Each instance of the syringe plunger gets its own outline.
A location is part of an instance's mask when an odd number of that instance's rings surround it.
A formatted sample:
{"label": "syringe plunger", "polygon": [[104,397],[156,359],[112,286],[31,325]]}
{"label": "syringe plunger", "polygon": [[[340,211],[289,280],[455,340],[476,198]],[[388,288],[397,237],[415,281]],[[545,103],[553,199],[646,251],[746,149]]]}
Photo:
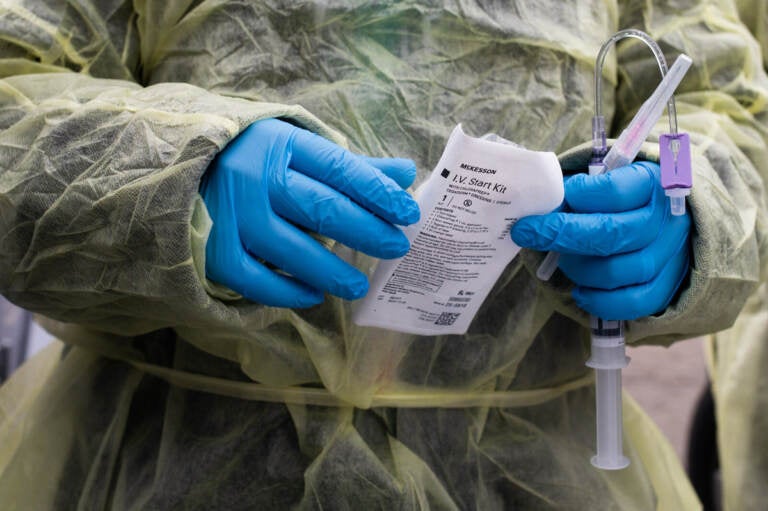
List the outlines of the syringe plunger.
{"label": "syringe plunger", "polygon": [[597,444],[596,455],[591,458],[591,462],[595,467],[606,470],[617,470],[625,468],[630,464],[629,459],[623,455],[623,438],[621,382],[622,378],[621,369],[596,369],[596,405]]}
{"label": "syringe plunger", "polygon": [[629,459],[623,455],[622,393],[621,386],[621,369],[628,365],[629,359],[625,354],[624,327],[623,321],[604,320],[592,316],[590,320],[592,333],[591,340],[591,356],[586,365],[595,369],[596,377],[596,436],[597,454],[590,460],[595,467],[607,470],[623,469],[629,465]]}

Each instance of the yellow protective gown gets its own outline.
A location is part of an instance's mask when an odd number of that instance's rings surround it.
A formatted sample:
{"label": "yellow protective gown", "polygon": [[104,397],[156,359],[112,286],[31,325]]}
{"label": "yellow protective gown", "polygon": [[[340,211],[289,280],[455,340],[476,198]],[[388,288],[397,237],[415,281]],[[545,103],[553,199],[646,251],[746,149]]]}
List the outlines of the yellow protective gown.
{"label": "yellow protective gown", "polygon": [[[648,1],[404,2],[192,0],[172,1],[3,0],[0,4],[0,247],[0,293],[45,317],[46,327],[64,341],[25,366],[0,391],[0,506],[4,509],[333,509],[598,509],[602,510],[697,509],[697,502],[672,451],[647,417],[629,399],[625,412],[627,470],[599,472],[588,463],[594,448],[594,395],[585,362],[589,349],[586,315],[574,307],[564,275],[542,284],[532,275],[543,255],[525,250],[505,270],[465,336],[420,337],[357,327],[349,321],[350,304],[332,297],[310,310],[277,309],[250,303],[204,279],[204,249],[210,221],[196,189],[213,156],[253,120],[283,116],[365,154],[409,157],[417,161],[420,182],[432,168],[456,122],[477,136],[490,130],[533,149],[560,151],[566,172],[583,171],[589,152],[575,147],[590,138],[594,60],[600,44],[619,28],[639,27],[658,39],[670,57],[685,51],[695,62],[678,95],[679,122],[692,137],[695,187],[689,202],[694,221],[690,275],[666,312],[628,324],[629,342],[664,343],[729,327],[757,286],[765,263],[768,87],[760,49],[732,1]],[[604,69],[604,107],[617,126],[626,121],[659,81],[657,66],[643,45],[624,44]],[[337,252],[368,272],[373,260],[337,245]],[[654,159],[659,147],[649,142],[642,157]]]}
{"label": "yellow protective gown", "polygon": [[[765,441],[768,430],[768,348],[768,268],[762,256],[758,264],[761,284],[756,293],[751,296],[733,327],[710,338],[708,345],[709,350],[710,374],[715,401],[718,446],[721,471],[723,507],[724,511],[760,511],[768,508],[768,452]],[[752,31],[762,48],[764,66],[768,69],[768,3],[740,0],[738,4],[742,18]],[[767,242],[764,234],[758,238],[764,255]],[[765,223],[758,232],[764,233]],[[762,179],[767,179],[763,172]]]}

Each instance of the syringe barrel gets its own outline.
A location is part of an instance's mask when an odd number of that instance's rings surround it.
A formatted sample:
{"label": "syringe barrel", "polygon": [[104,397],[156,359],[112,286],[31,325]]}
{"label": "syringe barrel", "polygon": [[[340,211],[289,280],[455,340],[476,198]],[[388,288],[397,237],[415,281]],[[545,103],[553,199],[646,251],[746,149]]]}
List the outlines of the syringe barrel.
{"label": "syringe barrel", "polygon": [[596,374],[596,424],[597,428],[596,441],[597,447],[596,454],[591,461],[594,466],[607,470],[616,470],[624,468],[629,465],[629,460],[623,454],[623,435],[621,381],[621,369],[609,369],[603,370],[597,369]]}
{"label": "syringe barrel", "polygon": [[595,369],[620,369],[626,367],[630,361],[625,352],[624,322],[619,320],[605,320],[594,316],[590,316],[591,342],[591,355],[586,365]]}

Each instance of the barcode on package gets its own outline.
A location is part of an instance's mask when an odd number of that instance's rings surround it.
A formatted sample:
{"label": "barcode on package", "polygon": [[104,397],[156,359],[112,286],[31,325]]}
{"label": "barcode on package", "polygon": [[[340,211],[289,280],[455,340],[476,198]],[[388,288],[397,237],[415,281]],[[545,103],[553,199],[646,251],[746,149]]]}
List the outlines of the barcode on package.
{"label": "barcode on package", "polygon": [[456,313],[442,312],[435,322],[435,325],[444,326],[449,326],[454,324],[456,320],[460,315],[460,313]]}

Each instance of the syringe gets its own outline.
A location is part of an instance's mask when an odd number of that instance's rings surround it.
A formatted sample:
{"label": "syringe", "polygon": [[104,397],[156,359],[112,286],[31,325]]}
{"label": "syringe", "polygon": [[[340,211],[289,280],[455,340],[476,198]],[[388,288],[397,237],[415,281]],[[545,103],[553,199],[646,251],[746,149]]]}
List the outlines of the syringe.
{"label": "syringe", "polygon": [[[608,470],[623,469],[629,465],[629,460],[623,453],[622,395],[621,370],[628,365],[629,359],[625,353],[624,320],[605,320],[590,315],[591,343],[591,356],[586,365],[595,369],[596,377],[596,433],[597,454],[590,460],[595,467]],[[677,87],[692,64],[692,59],[681,53],[648,100],[643,103],[638,112],[606,154],[604,120],[600,115],[593,118],[593,158],[589,166],[589,175],[597,175],[631,163],[637,155],[641,146],[658,120]],[[559,255],[555,252],[550,252],[540,266],[536,275],[547,281],[557,267]]]}
{"label": "syringe", "polygon": [[[608,470],[622,469],[629,465],[629,459],[623,455],[622,390],[622,379],[621,370],[628,365],[629,359],[625,353],[624,321],[610,321],[590,316],[591,336],[591,356],[586,365],[596,370],[596,433],[597,454],[590,460],[595,467]],[[631,163],[637,155],[641,146],[660,117],[667,103],[692,63],[690,57],[681,53],[650,98],[643,103],[638,112],[605,156],[601,165],[594,161],[589,167],[590,174],[600,174]]]}

